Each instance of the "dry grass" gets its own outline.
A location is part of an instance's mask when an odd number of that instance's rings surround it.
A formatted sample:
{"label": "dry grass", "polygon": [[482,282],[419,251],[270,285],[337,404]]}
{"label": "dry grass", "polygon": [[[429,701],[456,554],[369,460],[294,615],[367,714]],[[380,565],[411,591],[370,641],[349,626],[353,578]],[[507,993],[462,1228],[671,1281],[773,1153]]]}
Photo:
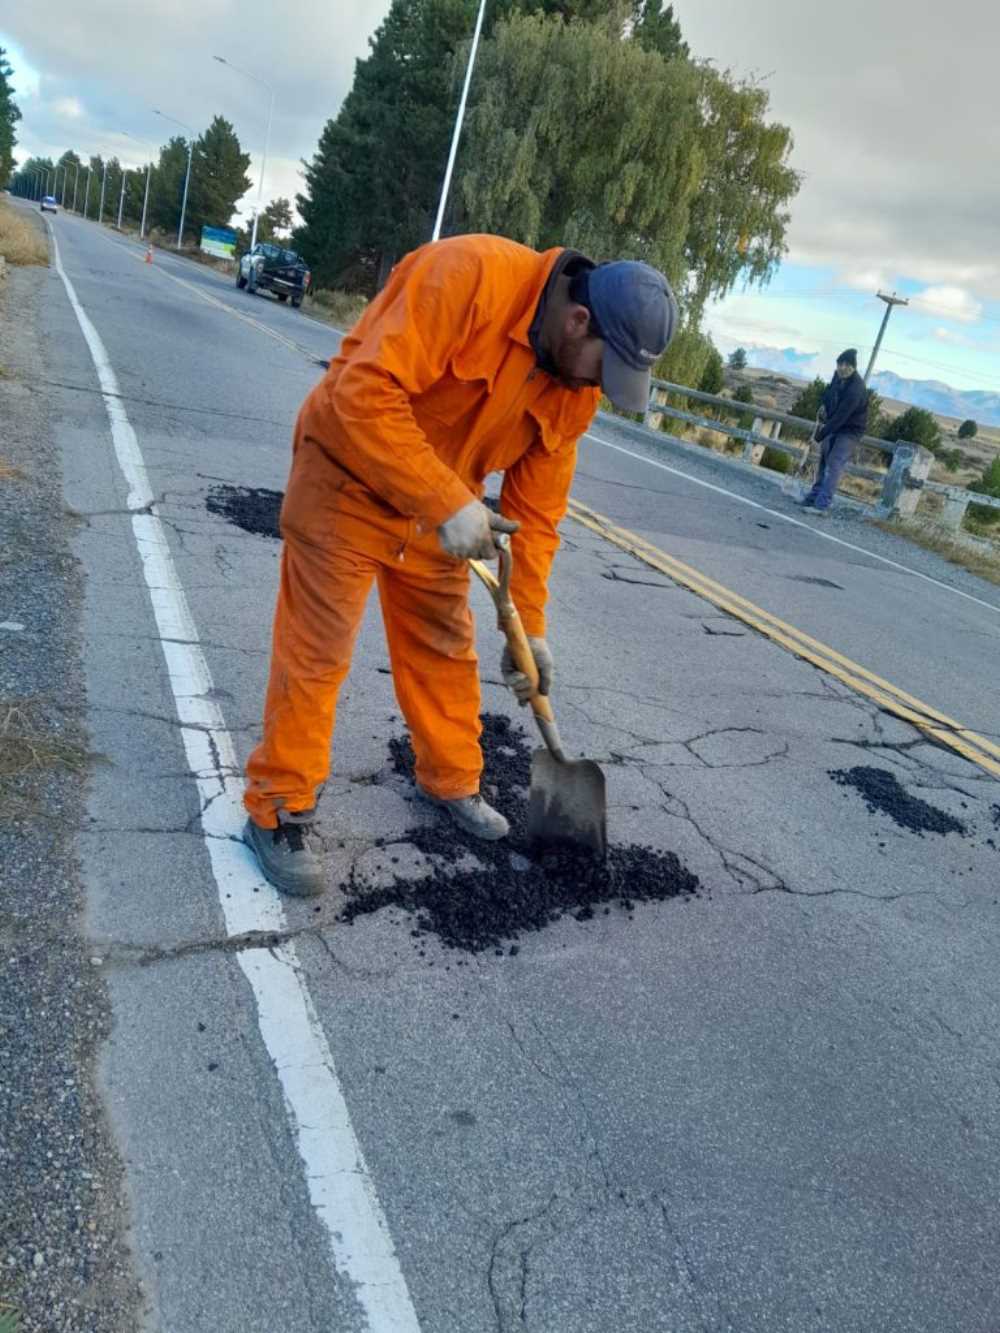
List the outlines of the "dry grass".
{"label": "dry grass", "polygon": [[337,290],[319,289],[311,298],[307,298],[305,305],[311,315],[346,331],[353,327],[364,312],[368,303],[367,298],[355,293],[349,293]]}
{"label": "dry grass", "polygon": [[947,561],[995,584],[1000,585],[1000,545],[990,542],[990,549],[960,539],[956,540],[930,524],[917,522],[873,520],[875,525],[885,531],[904,538],[925,549],[939,555]]}
{"label": "dry grass", "polygon": [[20,480],[24,479],[25,474],[19,469],[7,463],[2,459],[0,459],[0,481],[7,480]]}
{"label": "dry grass", "polygon": [[12,265],[48,265],[48,248],[45,235],[30,221],[15,209],[4,199],[0,198],[0,254]]}
{"label": "dry grass", "polygon": [[32,792],[32,779],[48,772],[83,774],[94,757],[76,741],[56,734],[50,724],[46,726],[38,700],[0,700],[0,821],[39,816],[40,811]]}

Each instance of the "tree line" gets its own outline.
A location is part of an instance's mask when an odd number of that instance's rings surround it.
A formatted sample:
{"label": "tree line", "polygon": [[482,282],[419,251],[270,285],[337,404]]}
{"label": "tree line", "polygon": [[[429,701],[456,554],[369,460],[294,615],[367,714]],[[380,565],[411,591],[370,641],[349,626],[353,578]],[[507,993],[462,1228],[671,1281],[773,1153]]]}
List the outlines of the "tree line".
{"label": "tree line", "polygon": [[[139,226],[146,197],[147,169],[149,176],[147,229],[175,235],[179,225],[190,146],[191,168],[184,228],[184,244],[199,244],[202,226],[227,227],[239,201],[252,184],[246,172],[250,162],[231,123],[218,114],[196,140],[175,135],[160,147],[156,160],[133,167],[124,166],[117,157],[84,156],[69,148],[58,159],[29,157],[10,178],[12,192],[34,197],[37,172],[45,172],[46,192],[54,194],[61,205],[96,219],[103,208],[103,218],[116,221],[121,204],[122,225]],[[291,201],[281,198],[271,201],[261,213],[257,238],[266,241],[289,231],[292,221]]]}
{"label": "tree line", "polygon": [[[697,384],[713,349],[700,327],[704,306],[739,284],[766,284],[785,252],[789,205],[800,183],[789,163],[792,132],[770,118],[767,90],[692,56],[672,9],[656,0],[492,0],[487,9],[444,231],[502,233],[538,249],[568,244],[598,258],[642,258],[667,272],[684,306],[684,326],[658,372],[672,379]],[[370,54],[357,62],[353,84],[337,115],[326,122],[296,203],[302,222],[293,237],[320,285],[374,294],[399,256],[430,238],[478,0],[395,0],[370,42]]]}

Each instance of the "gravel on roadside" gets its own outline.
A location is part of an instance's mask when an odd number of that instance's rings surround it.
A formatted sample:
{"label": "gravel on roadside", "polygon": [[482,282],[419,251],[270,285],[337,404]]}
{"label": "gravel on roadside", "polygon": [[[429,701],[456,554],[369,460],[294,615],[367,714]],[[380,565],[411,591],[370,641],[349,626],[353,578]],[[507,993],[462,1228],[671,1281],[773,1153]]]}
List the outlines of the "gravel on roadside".
{"label": "gravel on roadside", "polygon": [[123,1168],[113,1143],[95,1075],[96,1056],[110,1026],[110,1008],[99,965],[81,935],[83,901],[73,837],[82,823],[89,765],[79,638],[83,573],[70,552],[71,523],[62,498],[61,469],[42,381],[47,360],[37,322],[49,271],[27,267],[10,271],[0,293],[0,589],[0,1307],[18,1311],[20,1333],[125,1333],[140,1326],[141,1295],[127,1243],[128,1209]]}

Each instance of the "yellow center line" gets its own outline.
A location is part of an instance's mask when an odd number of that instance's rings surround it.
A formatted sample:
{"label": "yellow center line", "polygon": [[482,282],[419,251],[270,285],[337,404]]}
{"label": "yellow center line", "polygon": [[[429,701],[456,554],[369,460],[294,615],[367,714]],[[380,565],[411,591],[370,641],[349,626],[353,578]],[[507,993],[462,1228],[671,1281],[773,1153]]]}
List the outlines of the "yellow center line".
{"label": "yellow center line", "polygon": [[695,569],[674,558],[631,531],[617,526],[607,517],[572,498],[569,508],[569,516],[633,556],[740,620],[800,658],[806,660],[895,715],[911,723],[935,741],[950,748],[995,777],[1000,777],[1000,747],[824,644],[774,616]]}

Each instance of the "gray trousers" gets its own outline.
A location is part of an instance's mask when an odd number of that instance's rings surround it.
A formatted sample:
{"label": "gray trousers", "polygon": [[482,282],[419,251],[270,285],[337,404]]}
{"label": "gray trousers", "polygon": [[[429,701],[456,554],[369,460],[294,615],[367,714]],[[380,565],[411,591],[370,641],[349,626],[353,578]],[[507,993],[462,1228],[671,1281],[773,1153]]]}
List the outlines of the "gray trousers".
{"label": "gray trousers", "polygon": [[857,435],[841,432],[827,437],[820,444],[820,459],[815,481],[805,500],[816,508],[825,509],[830,506],[840,478],[845,468],[850,462],[859,439]]}

